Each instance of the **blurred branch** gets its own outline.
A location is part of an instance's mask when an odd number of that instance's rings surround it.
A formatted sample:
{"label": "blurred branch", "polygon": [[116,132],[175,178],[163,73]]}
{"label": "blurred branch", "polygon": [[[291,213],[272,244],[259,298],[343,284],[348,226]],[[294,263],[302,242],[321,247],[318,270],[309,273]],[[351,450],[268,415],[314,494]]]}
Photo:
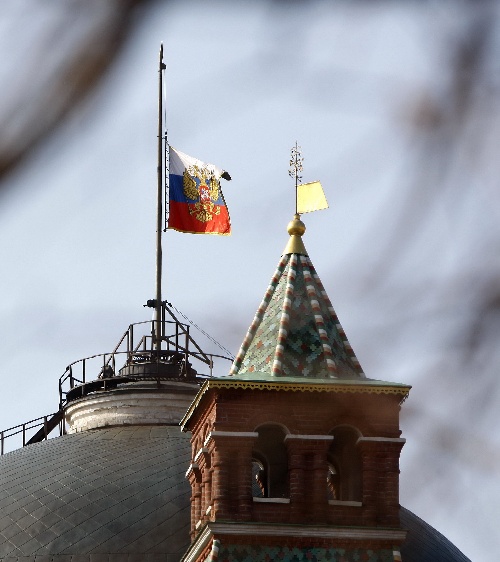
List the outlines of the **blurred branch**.
{"label": "blurred branch", "polygon": [[[65,3],[61,2],[49,8],[45,5],[34,5],[28,1],[9,22],[6,47],[11,49],[14,60],[9,71],[0,109],[0,179],[17,166],[30,151],[62,122],[95,87],[120,52],[124,42],[128,36],[139,6],[146,4],[151,0],[115,0],[107,2],[82,0],[74,0]],[[30,21],[36,21],[37,16],[41,16],[44,24],[40,27]],[[26,11],[32,14],[27,21]]]}
{"label": "blurred branch", "polygon": [[[415,153],[414,161],[405,171],[405,177],[401,183],[407,186],[407,194],[401,199],[400,208],[394,211],[395,219],[388,234],[386,247],[379,257],[378,266],[372,273],[372,283],[383,283],[388,273],[388,266],[398,264],[415,238],[424,227],[430,212],[452,187],[452,201],[460,201],[460,190],[469,189],[475,170],[473,165],[474,155],[477,151],[486,128],[492,124],[488,108],[483,107],[484,101],[483,93],[489,88],[487,68],[488,59],[492,56],[491,47],[495,31],[494,2],[485,1],[465,3],[461,9],[462,25],[450,30],[442,29],[442,48],[449,61],[449,65],[440,65],[439,79],[432,83],[432,91],[422,92],[410,113],[411,139],[409,151]],[[453,181],[456,165],[460,166],[460,183]],[[465,159],[460,160],[465,153]]]}

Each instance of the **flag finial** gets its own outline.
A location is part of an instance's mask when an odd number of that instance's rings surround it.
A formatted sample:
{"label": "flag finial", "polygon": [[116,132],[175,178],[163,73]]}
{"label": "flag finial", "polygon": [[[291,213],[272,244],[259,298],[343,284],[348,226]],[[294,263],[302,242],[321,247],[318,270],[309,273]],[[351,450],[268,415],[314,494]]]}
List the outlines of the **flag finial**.
{"label": "flag finial", "polygon": [[282,255],[293,254],[308,255],[306,250],[303,242],[302,237],[306,230],[305,224],[300,220],[300,214],[295,214],[294,218],[289,223],[287,227],[288,234],[291,236],[284,251]]}

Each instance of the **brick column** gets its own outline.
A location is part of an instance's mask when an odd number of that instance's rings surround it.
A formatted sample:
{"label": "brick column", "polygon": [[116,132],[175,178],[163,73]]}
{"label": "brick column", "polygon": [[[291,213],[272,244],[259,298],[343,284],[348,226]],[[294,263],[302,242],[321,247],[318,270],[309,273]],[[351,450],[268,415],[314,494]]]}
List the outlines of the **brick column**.
{"label": "brick column", "polygon": [[201,501],[201,517],[202,521],[206,520],[206,512],[208,508],[212,503],[211,492],[210,472],[208,468],[204,467],[202,474],[202,482],[201,486],[202,490]]}
{"label": "brick column", "polygon": [[239,444],[237,456],[238,465],[237,470],[237,478],[238,482],[237,491],[237,501],[238,517],[240,520],[247,521],[251,520],[253,507],[252,488],[252,452],[256,437],[239,439]]}
{"label": "brick column", "polygon": [[327,483],[328,472],[327,453],[331,441],[318,441],[316,444],[316,450],[312,459],[312,489],[310,498],[315,510],[316,517],[315,521],[321,523],[326,523],[328,502]]}
{"label": "brick column", "polygon": [[378,497],[377,490],[377,464],[376,453],[377,447],[375,442],[358,439],[357,446],[360,451],[362,467],[362,491],[363,521],[364,525],[371,526],[375,526],[377,518],[377,501]]}
{"label": "brick column", "polygon": [[397,439],[389,441],[384,441],[380,443],[379,458],[381,458],[380,467],[383,474],[383,485],[378,498],[379,511],[378,524],[393,527],[399,527],[400,523],[399,516],[399,460],[401,451],[405,441],[404,439]]}
{"label": "brick column", "polygon": [[287,440],[286,443],[288,451],[289,488],[290,502],[290,522],[302,522],[305,512],[305,498],[306,490],[304,485],[305,475],[305,463],[304,454],[300,442],[296,440]]}
{"label": "brick column", "polygon": [[191,484],[194,493],[195,487],[196,489],[197,504],[196,511],[197,522],[199,521],[204,522],[206,518],[206,511],[211,502],[210,483],[211,476],[210,472],[211,462],[211,455],[207,447],[202,447],[195,454],[191,467],[194,472],[196,477],[195,482]]}
{"label": "brick column", "polygon": [[212,431],[209,437],[209,441],[213,441],[213,478],[212,482],[213,520],[250,520],[252,515],[251,468],[251,456],[253,445],[259,434],[252,432],[246,432]]}
{"label": "brick column", "polygon": [[214,450],[213,459],[214,476],[212,484],[212,495],[214,519],[229,519],[231,516],[229,490],[229,480],[232,474],[231,467],[231,456],[225,448],[220,449],[216,446]]}
{"label": "brick column", "polygon": [[327,496],[327,476],[328,472],[327,457],[328,448],[333,440],[333,436],[313,435],[286,435],[285,440],[288,450],[288,456],[290,480],[290,504],[291,522],[308,521],[318,523],[326,523],[328,501]]}
{"label": "brick column", "polygon": [[361,437],[356,444],[360,449],[362,458],[363,506],[363,519],[365,524],[399,527],[399,459],[401,450],[406,439],[397,438]]}
{"label": "brick column", "polygon": [[192,492],[191,495],[191,537],[193,540],[197,533],[196,525],[201,518],[201,474],[197,465],[191,464],[186,474],[186,477],[190,483]]}

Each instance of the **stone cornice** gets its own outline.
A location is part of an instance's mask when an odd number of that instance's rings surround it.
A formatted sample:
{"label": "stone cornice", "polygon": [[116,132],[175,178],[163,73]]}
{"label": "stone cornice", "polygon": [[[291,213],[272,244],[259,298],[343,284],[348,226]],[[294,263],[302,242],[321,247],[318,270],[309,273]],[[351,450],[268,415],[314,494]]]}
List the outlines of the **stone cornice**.
{"label": "stone cornice", "polygon": [[295,434],[287,434],[284,439],[285,441],[290,440],[306,440],[327,441],[333,441],[335,438],[331,435],[315,435]]}
{"label": "stone cornice", "polygon": [[215,535],[218,539],[222,536],[264,536],[280,538],[285,537],[316,539],[340,539],[365,541],[366,540],[383,540],[401,542],[406,538],[407,531],[401,529],[379,528],[344,527],[296,525],[237,523],[228,523],[208,522],[200,532],[196,539],[182,559],[182,562],[194,562]]}
{"label": "stone cornice", "polygon": [[222,431],[214,430],[209,433],[208,438],[224,437],[247,438],[258,438],[258,432],[249,432],[227,431]]}
{"label": "stone cornice", "polygon": [[269,390],[289,392],[312,392],[345,393],[382,394],[399,396],[402,403],[407,398],[411,387],[407,385],[367,379],[359,380],[319,379],[304,379],[279,377],[275,380],[250,380],[233,377],[209,379],[205,381],[180,423],[182,431],[188,431],[187,425],[206,392],[210,389],[237,389],[260,390]]}
{"label": "stone cornice", "polygon": [[359,437],[357,441],[357,443],[362,442],[379,442],[396,443],[400,443],[405,444],[407,439],[403,438],[399,438],[379,437]]}

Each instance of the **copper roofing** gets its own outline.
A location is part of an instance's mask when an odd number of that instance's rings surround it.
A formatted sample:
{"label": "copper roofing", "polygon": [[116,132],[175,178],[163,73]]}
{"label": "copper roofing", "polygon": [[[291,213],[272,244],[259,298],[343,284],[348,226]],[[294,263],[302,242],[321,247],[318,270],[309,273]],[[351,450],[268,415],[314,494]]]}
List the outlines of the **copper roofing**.
{"label": "copper roofing", "polygon": [[269,286],[229,373],[234,376],[257,372],[272,377],[332,378],[353,380],[366,378],[341,325],[320,279],[306,251],[301,237],[306,228],[297,216],[288,226],[290,239]]}

